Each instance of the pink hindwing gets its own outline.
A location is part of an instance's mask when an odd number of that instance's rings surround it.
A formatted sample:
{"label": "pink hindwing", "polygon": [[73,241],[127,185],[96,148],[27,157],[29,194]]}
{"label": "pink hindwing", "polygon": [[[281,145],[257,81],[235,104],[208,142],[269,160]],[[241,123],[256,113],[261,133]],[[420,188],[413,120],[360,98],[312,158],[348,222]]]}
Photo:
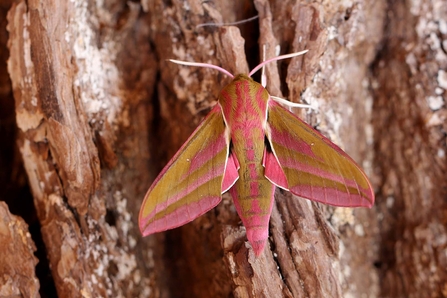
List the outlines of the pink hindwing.
{"label": "pink hindwing", "polygon": [[[189,222],[216,206],[221,200],[221,194],[229,189],[237,211],[246,229],[247,237],[256,255],[262,254],[268,235],[268,226],[273,204],[275,186],[288,190],[294,194],[312,200],[336,206],[359,207],[371,207],[374,202],[374,193],[366,176],[353,160],[337,146],[272,99],[264,87],[247,76],[242,74],[236,76],[220,93],[217,104],[158,176],[144,198],[139,217],[140,230],[144,236],[177,227]],[[233,76],[219,67],[205,64],[173,61],[180,64],[211,67]],[[286,57],[296,56],[303,52],[271,59],[276,60]],[[259,65],[250,74],[259,69]]]}

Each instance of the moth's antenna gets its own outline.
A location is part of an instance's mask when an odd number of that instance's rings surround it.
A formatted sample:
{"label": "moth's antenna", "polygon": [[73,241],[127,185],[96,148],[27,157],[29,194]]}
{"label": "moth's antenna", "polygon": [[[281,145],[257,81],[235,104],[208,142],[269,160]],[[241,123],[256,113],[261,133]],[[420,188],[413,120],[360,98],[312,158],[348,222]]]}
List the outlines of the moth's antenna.
{"label": "moth's antenna", "polygon": [[[265,73],[265,63],[262,67],[261,81],[261,85],[265,88],[267,83],[267,79]],[[266,59],[266,46],[264,43],[263,48],[263,61],[262,59],[263,63]]]}
{"label": "moth's antenna", "polygon": [[243,20],[238,21],[234,22],[224,23],[206,23],[200,24],[196,26],[196,29],[203,27],[210,26],[218,27],[225,26],[235,26],[246,23],[250,22],[259,18],[259,17],[257,14],[256,16]]}
{"label": "moth's antenna", "polygon": [[[304,54],[309,50],[307,50],[303,51],[275,57],[266,61],[266,47],[264,43],[263,48],[263,62],[256,67],[251,71],[249,75],[250,77],[257,71],[262,67],[261,81],[261,85],[265,88],[267,83],[267,79],[265,73],[265,66],[267,63],[280,60],[290,58]],[[308,104],[304,104],[291,102],[282,98],[270,95],[270,98],[281,104],[288,106],[290,108],[294,107],[295,108],[304,108],[315,109],[315,108]]]}
{"label": "moth's antenna", "polygon": [[288,54],[275,57],[262,62],[257,66],[249,73],[249,78],[261,68],[265,65],[271,62],[281,60],[290,58],[305,54],[306,52],[307,54],[308,50],[304,50],[304,51]]}
{"label": "moth's antenna", "polygon": [[225,74],[231,78],[234,78],[234,74],[233,76],[231,73],[224,69],[218,66],[211,64],[206,63],[190,62],[177,60],[171,59],[167,59],[171,62],[182,65],[189,66],[201,67],[205,68],[209,68],[217,70]]}
{"label": "moth's antenna", "polygon": [[309,104],[304,104],[291,102],[282,98],[270,95],[270,98],[281,104],[285,105],[292,108],[307,108],[317,110],[317,108],[313,107]]}

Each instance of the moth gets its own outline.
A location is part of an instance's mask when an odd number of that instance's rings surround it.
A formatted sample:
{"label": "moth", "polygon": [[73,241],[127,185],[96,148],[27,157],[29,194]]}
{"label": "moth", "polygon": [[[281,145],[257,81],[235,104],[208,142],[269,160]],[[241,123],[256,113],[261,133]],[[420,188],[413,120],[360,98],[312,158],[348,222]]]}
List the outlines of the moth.
{"label": "moth", "polygon": [[256,83],[251,77],[257,71],[266,64],[274,61],[301,55],[306,51],[280,56],[263,62],[247,74],[233,75],[224,69],[214,65],[199,63],[170,60],[178,64],[216,69],[231,77],[232,81],[221,90],[216,104],[205,118],[157,177],[145,196],[139,215],[139,226],[143,236],[175,228],[190,222],[219,204],[225,191],[229,191],[233,199],[236,210],[246,229],[246,236],[257,257],[263,252],[268,236],[268,226],[274,200],[275,187],[281,188],[301,197],[334,206],[355,207],[371,207],[374,202],[374,192],[365,174],[349,156],[336,145],[281,105],[275,97],[269,95],[263,84]]}

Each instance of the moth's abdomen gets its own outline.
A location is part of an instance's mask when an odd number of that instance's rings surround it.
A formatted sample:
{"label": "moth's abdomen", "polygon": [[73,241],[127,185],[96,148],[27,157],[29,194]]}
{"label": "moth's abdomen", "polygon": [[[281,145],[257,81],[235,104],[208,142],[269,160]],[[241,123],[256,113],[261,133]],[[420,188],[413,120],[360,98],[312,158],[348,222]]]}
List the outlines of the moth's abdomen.
{"label": "moth's abdomen", "polygon": [[273,203],[274,186],[265,177],[262,163],[265,147],[265,128],[268,93],[261,85],[240,74],[221,93],[219,100],[226,122],[230,129],[232,145],[231,150],[236,156],[240,164],[239,179],[230,190],[237,211],[247,231],[247,237],[257,256],[262,252],[268,237],[268,225]]}

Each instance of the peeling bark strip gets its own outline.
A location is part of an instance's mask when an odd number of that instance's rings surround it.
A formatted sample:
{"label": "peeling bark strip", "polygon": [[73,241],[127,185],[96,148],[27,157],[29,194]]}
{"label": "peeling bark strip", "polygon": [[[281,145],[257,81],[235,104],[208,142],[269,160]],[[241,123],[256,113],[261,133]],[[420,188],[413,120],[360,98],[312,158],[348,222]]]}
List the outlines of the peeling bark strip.
{"label": "peeling bark strip", "polygon": [[[72,81],[68,76],[71,71],[61,72],[65,67],[54,64],[69,64],[68,58],[62,49],[55,48],[54,38],[54,25],[40,15],[45,9],[41,7],[34,7],[31,0],[27,13],[25,5],[20,4],[9,13],[11,38],[10,48],[11,52],[22,52],[22,57],[11,58],[9,69],[15,88],[15,93],[19,91],[17,84],[21,85],[21,95],[16,96],[16,104],[20,117],[17,122],[23,133],[30,135],[40,130],[42,133],[27,137],[41,143],[48,139],[52,157],[56,162],[63,187],[60,191],[64,192],[71,207],[75,208],[78,213],[82,215],[86,214],[90,196],[94,194],[99,186],[99,161],[90,131],[83,128],[87,126],[86,118],[76,108],[78,98],[74,98],[71,91]],[[65,16],[56,14],[54,21]],[[29,118],[34,122],[32,126],[28,126]],[[40,119],[35,118],[35,114],[39,115]],[[14,10],[17,14],[13,15]]]}
{"label": "peeling bark strip", "polygon": [[[143,272],[147,270],[146,264],[150,263],[150,256],[139,257],[145,261],[138,264],[135,255],[137,232],[132,223],[133,202],[128,199],[142,196],[136,176],[150,179],[143,171],[145,165],[147,122],[138,119],[147,119],[147,110],[142,102],[151,95],[155,70],[154,62],[147,44],[147,31],[137,32],[133,28],[138,26],[139,5],[130,4],[118,7],[112,12],[110,7],[95,7],[85,2],[58,2],[56,6],[49,2],[23,1],[13,5],[8,14],[9,46],[11,56],[8,62],[8,70],[12,81],[16,106],[17,124],[20,130],[18,140],[38,214],[55,284],[60,297],[90,297],[145,296],[156,288],[151,286],[151,275]],[[108,13],[124,15],[119,19],[108,19]],[[130,144],[142,151],[125,152]],[[141,40],[139,49],[130,46],[136,40]],[[147,53],[144,58],[136,59],[141,50]],[[137,60],[129,70],[125,63]],[[110,168],[101,172],[100,163]],[[100,143],[101,161],[96,145]],[[148,250],[140,245],[139,250]]]}

